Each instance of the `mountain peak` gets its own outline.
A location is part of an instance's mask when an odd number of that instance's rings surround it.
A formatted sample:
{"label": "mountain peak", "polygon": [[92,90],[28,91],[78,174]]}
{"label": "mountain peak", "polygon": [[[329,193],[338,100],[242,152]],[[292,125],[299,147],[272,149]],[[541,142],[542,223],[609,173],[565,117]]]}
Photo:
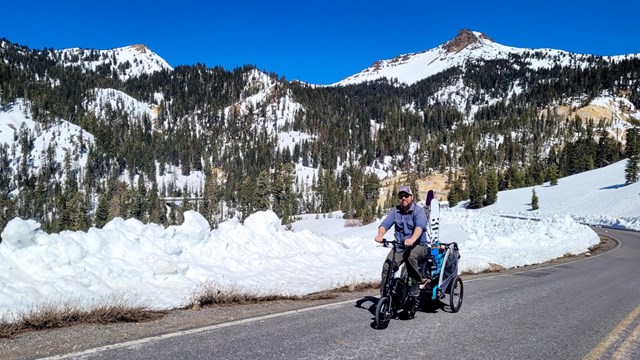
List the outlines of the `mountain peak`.
{"label": "mountain peak", "polygon": [[147,51],[151,51],[146,45],[142,44],[133,44],[135,45],[131,45],[130,47],[136,50],[141,53],[146,53]]}
{"label": "mountain peak", "polygon": [[479,32],[475,32],[467,29],[462,29],[456,36],[455,38],[447,42],[443,46],[444,50],[450,53],[456,53],[473,44],[482,42],[482,40],[487,40],[493,43],[493,40],[483,33]]}

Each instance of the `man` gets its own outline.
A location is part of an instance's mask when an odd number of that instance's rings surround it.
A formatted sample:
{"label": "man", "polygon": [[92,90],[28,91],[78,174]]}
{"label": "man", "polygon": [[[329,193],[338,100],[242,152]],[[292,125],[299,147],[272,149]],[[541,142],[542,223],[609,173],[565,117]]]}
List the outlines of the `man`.
{"label": "man", "polygon": [[419,271],[420,263],[424,261],[428,255],[427,240],[426,234],[427,222],[425,210],[414,203],[412,191],[409,186],[404,185],[399,187],[397,194],[399,201],[399,205],[391,210],[379,227],[375,241],[381,243],[385,234],[393,224],[395,240],[404,242],[405,249],[398,252],[390,251],[383,266],[381,292],[382,292],[389,269],[392,255],[394,256],[397,266],[406,261],[408,274],[414,281],[414,286],[412,286],[410,295],[414,298],[414,310],[418,309],[419,285],[428,282],[428,278],[423,279]]}

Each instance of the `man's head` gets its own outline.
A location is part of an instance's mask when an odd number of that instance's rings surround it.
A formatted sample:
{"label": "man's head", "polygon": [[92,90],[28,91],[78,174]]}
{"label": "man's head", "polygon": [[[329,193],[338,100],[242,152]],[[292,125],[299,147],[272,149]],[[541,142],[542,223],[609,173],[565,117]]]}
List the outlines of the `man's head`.
{"label": "man's head", "polygon": [[407,209],[408,209],[410,205],[411,205],[413,200],[413,196],[412,191],[410,187],[406,185],[402,185],[404,186],[400,186],[397,193],[400,204],[402,208]]}

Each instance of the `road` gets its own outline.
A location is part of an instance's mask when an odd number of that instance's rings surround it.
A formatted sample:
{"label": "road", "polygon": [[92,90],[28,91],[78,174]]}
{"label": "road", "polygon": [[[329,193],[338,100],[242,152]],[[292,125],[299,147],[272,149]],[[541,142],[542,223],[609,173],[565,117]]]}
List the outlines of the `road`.
{"label": "road", "polygon": [[387,330],[373,328],[373,314],[377,299],[374,294],[333,304],[231,322],[138,340],[70,354],[64,357],[90,359],[394,359],[400,358],[413,359],[438,358],[447,359],[640,359],[640,233],[594,229],[619,241],[618,247],[594,257],[550,267],[465,281],[465,298],[459,313],[450,313],[440,308],[419,312],[414,320],[392,320]]}

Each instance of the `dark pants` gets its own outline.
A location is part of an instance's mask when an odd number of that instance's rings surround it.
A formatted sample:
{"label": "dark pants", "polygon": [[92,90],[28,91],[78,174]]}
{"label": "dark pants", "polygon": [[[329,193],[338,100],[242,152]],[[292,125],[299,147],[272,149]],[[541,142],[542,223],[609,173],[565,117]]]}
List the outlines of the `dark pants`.
{"label": "dark pants", "polygon": [[419,271],[421,265],[426,259],[428,255],[428,250],[424,245],[420,244],[415,246],[408,248],[402,252],[396,252],[393,248],[389,253],[384,263],[382,271],[382,279],[380,291],[382,294],[388,274],[392,256],[395,256],[395,268],[391,271],[396,271],[399,266],[404,262],[408,263],[406,266],[408,274],[414,281],[415,285],[414,287],[419,290],[417,287],[422,281],[422,277]]}

